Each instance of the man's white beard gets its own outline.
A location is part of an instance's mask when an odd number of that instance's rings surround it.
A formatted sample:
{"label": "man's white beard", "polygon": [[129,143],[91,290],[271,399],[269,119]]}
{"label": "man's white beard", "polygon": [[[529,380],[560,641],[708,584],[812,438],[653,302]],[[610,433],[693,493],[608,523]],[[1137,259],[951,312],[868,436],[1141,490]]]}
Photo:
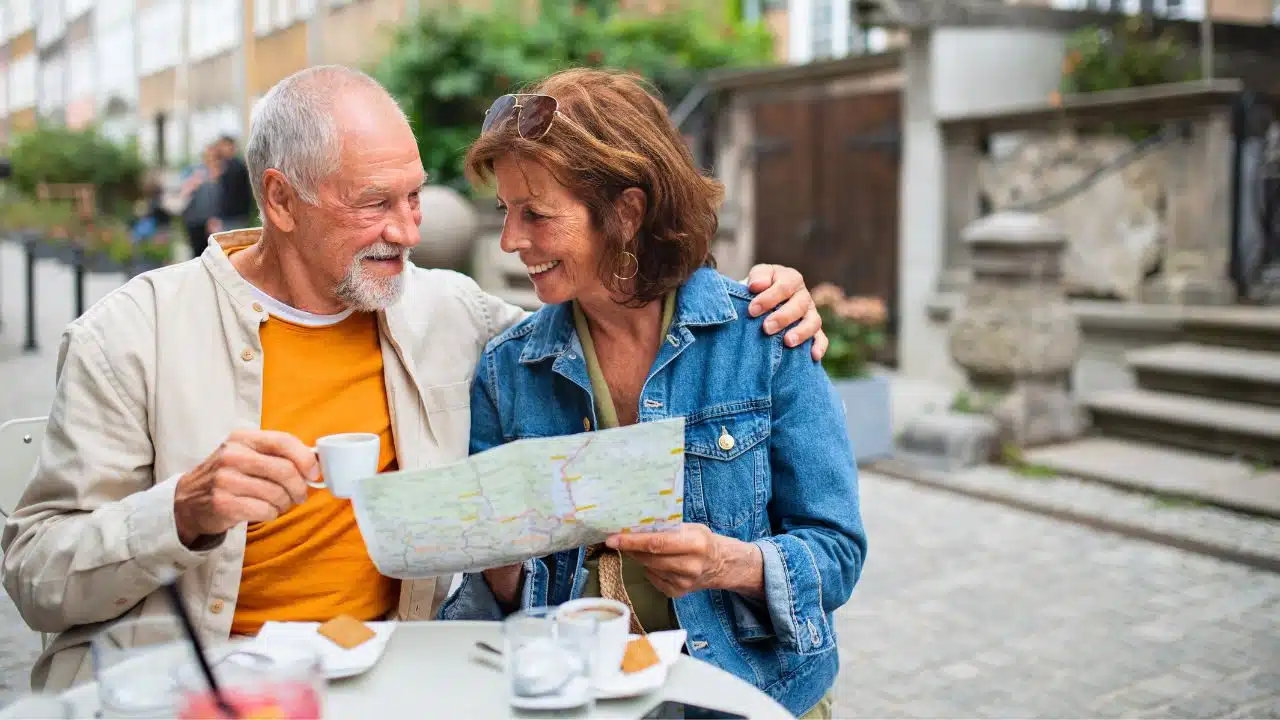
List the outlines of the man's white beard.
{"label": "man's white beard", "polygon": [[344,278],[338,285],[335,291],[336,297],[349,307],[359,312],[371,312],[384,309],[398,300],[403,291],[404,283],[404,272],[391,277],[380,277],[368,275],[362,261],[366,258],[399,256],[403,261],[407,261],[408,251],[401,246],[384,242],[379,242],[360,251],[355,257]]}

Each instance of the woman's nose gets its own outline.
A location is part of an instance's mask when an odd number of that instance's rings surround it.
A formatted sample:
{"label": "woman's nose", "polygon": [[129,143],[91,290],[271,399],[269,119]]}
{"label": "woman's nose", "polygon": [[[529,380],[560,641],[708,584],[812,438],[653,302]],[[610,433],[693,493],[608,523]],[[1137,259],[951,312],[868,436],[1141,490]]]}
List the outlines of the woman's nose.
{"label": "woman's nose", "polygon": [[515,253],[530,246],[528,240],[525,235],[518,226],[518,223],[511,222],[510,218],[505,221],[500,241],[500,246],[504,252],[511,253]]}

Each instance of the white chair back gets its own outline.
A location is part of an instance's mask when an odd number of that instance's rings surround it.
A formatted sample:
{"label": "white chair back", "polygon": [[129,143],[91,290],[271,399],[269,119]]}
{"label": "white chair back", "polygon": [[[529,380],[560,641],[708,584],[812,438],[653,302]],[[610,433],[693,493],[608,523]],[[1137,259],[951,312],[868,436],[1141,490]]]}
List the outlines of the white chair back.
{"label": "white chair back", "polygon": [[46,423],[45,417],[9,420],[0,426],[0,513],[7,517],[16,507],[32,475],[43,440]]}
{"label": "white chair back", "polygon": [[[6,517],[14,511],[34,471],[44,436],[47,417],[35,417],[11,420],[0,426],[0,513]],[[47,646],[49,639],[48,634],[40,633],[42,650]]]}

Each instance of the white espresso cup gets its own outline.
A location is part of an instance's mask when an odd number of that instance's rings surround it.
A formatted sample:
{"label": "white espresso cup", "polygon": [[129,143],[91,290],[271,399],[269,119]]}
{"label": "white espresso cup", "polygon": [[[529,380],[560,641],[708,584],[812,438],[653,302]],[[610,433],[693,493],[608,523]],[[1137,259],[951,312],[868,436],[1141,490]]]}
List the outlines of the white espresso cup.
{"label": "white espresso cup", "polygon": [[597,628],[597,647],[592,660],[591,675],[594,683],[599,683],[621,672],[621,663],[629,640],[630,630],[630,610],[623,602],[602,598],[581,598],[560,604],[556,616],[559,621],[594,620]]}
{"label": "white espresso cup", "polygon": [[354,494],[358,481],[377,474],[380,454],[380,436],[372,433],[340,433],[319,438],[313,450],[318,455],[321,471],[320,481],[307,483],[311,487],[328,489],[337,498],[351,498]]}

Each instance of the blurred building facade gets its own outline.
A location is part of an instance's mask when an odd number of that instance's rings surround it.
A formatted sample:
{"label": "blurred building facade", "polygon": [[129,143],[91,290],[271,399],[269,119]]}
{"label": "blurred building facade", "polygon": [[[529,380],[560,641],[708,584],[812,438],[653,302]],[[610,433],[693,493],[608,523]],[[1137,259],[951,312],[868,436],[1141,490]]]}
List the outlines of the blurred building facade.
{"label": "blurred building facade", "polygon": [[35,126],[38,119],[75,126],[96,122],[112,137],[136,136],[147,161],[171,165],[195,159],[204,145],[224,133],[243,135],[253,103],[278,80],[310,64],[335,63],[359,66],[375,58],[387,45],[386,27],[404,22],[428,5],[428,0],[0,0],[0,142]]}

